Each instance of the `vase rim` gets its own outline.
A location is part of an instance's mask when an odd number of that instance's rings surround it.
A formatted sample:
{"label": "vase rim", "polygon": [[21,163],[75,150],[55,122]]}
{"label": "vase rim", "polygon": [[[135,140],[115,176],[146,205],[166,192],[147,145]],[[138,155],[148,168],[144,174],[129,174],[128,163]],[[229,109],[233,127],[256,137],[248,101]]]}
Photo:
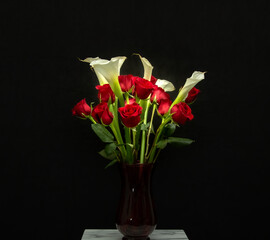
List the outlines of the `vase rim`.
{"label": "vase rim", "polygon": [[121,165],[124,166],[135,166],[133,167],[140,166],[150,166],[155,164],[153,163],[133,163],[131,164],[122,162]]}

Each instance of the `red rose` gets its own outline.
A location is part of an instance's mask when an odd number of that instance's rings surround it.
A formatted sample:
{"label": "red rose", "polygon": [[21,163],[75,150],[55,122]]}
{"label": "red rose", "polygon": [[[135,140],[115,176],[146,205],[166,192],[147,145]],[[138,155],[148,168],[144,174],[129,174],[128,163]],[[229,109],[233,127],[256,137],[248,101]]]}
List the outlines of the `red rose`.
{"label": "red rose", "polygon": [[153,76],[152,75],[150,81],[154,84],[156,84],[157,80],[158,79]]}
{"label": "red rose", "polygon": [[130,91],[133,85],[133,75],[129,74],[130,75],[122,75],[118,76],[119,83],[122,91],[125,92],[126,92]]}
{"label": "red rose", "polygon": [[84,118],[86,117],[84,116],[87,116],[91,114],[91,107],[87,104],[85,99],[83,99],[75,105],[72,110],[72,115],[74,116],[78,116]]}
{"label": "red rose", "polygon": [[103,84],[105,85],[100,85],[96,86],[96,88],[98,91],[98,98],[99,98],[101,102],[108,102],[111,97],[111,101],[114,102],[115,100],[115,95],[112,90],[109,84]]}
{"label": "red rose", "polygon": [[174,105],[171,110],[171,113],[173,113],[172,117],[175,122],[183,125],[184,124],[188,121],[192,120],[194,117],[192,113],[191,114],[191,109],[185,102],[181,102],[179,103]]}
{"label": "red rose", "polygon": [[138,77],[134,77],[133,79],[135,88],[134,91],[138,98],[142,99],[146,99],[152,92],[154,88],[154,85],[149,81],[145,79]]}
{"label": "red rose", "polygon": [[167,113],[170,107],[172,102],[170,101],[172,100],[167,99],[165,100],[161,100],[159,104],[158,109],[159,114],[163,115]]}
{"label": "red rose", "polygon": [[140,121],[141,120],[140,115],[142,112],[142,108],[139,104],[135,103],[131,104],[127,104],[123,107],[120,107],[118,110],[121,116],[122,121],[125,126],[131,128],[137,126]]}
{"label": "red rose", "polygon": [[197,96],[200,91],[200,90],[194,87],[189,91],[187,98],[186,97],[185,101],[187,104],[190,103],[194,102],[196,100]]}
{"label": "red rose", "polygon": [[109,111],[108,104],[107,102],[103,102],[94,107],[92,112],[92,116],[96,122],[101,123],[103,123],[105,125],[110,125],[113,120],[113,114]]}
{"label": "red rose", "polygon": [[161,100],[170,100],[170,95],[163,90],[163,89],[159,87],[155,87],[151,95],[150,101],[153,102],[155,99],[158,104],[159,104]]}

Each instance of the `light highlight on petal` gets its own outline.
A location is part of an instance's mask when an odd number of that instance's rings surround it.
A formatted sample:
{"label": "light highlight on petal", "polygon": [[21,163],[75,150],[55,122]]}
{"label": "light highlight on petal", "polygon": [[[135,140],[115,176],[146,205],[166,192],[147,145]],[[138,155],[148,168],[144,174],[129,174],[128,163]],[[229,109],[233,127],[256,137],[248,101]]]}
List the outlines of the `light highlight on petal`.
{"label": "light highlight on petal", "polygon": [[160,79],[158,79],[155,85],[156,85],[161,88],[165,91],[167,92],[174,91],[175,89],[174,85],[169,81]]}

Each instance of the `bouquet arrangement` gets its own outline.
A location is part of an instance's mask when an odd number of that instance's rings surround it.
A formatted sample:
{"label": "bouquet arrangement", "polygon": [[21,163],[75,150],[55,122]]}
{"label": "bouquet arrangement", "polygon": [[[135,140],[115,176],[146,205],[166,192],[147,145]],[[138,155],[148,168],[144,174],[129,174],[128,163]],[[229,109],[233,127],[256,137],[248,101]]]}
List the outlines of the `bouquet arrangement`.
{"label": "bouquet arrangement", "polygon": [[[153,67],[147,59],[139,55],[144,68],[144,76],[120,75],[120,69],[126,58],[127,57],[115,57],[110,60],[102,59],[98,57],[94,58],[87,58],[81,61],[89,63],[91,67],[94,71],[99,81],[99,85],[96,86],[99,103],[94,106],[87,104],[85,98],[77,103],[72,110],[72,114],[83,119],[88,119],[92,122],[91,126],[93,130],[97,135],[106,145],[99,153],[103,157],[110,160],[109,166],[115,163],[120,162],[129,164],[142,163],[154,163],[156,160],[161,150],[165,148],[168,143],[173,143],[179,145],[186,145],[190,144],[194,141],[186,138],[172,137],[177,126],[182,125],[194,118],[190,106],[196,99],[200,90],[194,87],[199,82],[204,79],[205,72],[195,71],[180,89],[176,98],[172,101],[168,92],[175,90],[174,86],[170,81],[155,78],[152,74]],[[153,127],[153,120],[156,115],[160,118],[159,126]]]}

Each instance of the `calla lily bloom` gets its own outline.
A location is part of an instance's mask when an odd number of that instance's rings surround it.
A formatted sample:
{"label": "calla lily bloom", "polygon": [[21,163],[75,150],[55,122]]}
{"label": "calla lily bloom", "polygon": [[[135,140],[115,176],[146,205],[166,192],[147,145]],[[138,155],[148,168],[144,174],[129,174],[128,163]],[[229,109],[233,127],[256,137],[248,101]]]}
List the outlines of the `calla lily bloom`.
{"label": "calla lily bloom", "polygon": [[174,85],[170,82],[166,80],[158,79],[155,84],[156,85],[161,88],[166,92],[174,91],[175,89]]}
{"label": "calla lily bloom", "polygon": [[[96,74],[98,78],[100,85],[101,86],[105,84],[108,84],[107,80],[104,78],[104,76],[96,72]],[[89,63],[91,67],[91,63],[96,60],[100,59],[99,57],[91,58],[93,57],[89,57],[85,59],[82,59],[84,60],[79,59],[80,61]]]}
{"label": "calla lily bloom", "polygon": [[153,67],[149,61],[145,58],[138,54],[140,58],[140,59],[142,62],[144,69],[144,76],[143,78],[149,81],[151,80],[152,73]]}
{"label": "calla lily bloom", "polygon": [[85,59],[79,59],[80,61],[89,63],[89,64],[93,61],[101,58],[98,57],[92,58],[93,57],[89,57]]}
{"label": "calla lily bloom", "polygon": [[[153,66],[151,64],[147,59],[138,54],[143,65],[144,69],[144,76],[143,78],[149,81],[156,79],[152,76],[152,74]],[[164,89],[164,91],[174,91],[175,89],[174,85],[170,82],[166,80],[158,79],[155,81],[155,85]]]}
{"label": "calla lily bloom", "polygon": [[205,72],[195,71],[194,71],[191,77],[186,79],[186,81],[183,87],[184,88],[181,88],[178,95],[171,106],[171,108],[176,104],[177,104],[185,100],[188,95],[189,91],[199,82],[204,79],[204,76]]}
{"label": "calla lily bloom", "polygon": [[94,69],[95,73],[99,73],[107,80],[110,85],[116,81],[118,81],[118,76],[120,75],[120,71],[121,67],[124,62],[126,58],[127,57],[122,56],[120,57],[115,57],[110,59],[112,60],[100,59],[101,58],[92,61],[90,64]]}
{"label": "calla lily bloom", "polygon": [[98,58],[87,58],[83,61],[88,62],[89,62],[92,67],[94,70],[100,82],[100,85],[103,85],[107,83],[110,84],[111,88],[118,98],[122,101],[123,98],[121,88],[118,81],[118,77],[120,74],[120,69],[126,58],[127,57],[121,56],[117,57],[115,57],[110,60],[103,59],[96,57]]}
{"label": "calla lily bloom", "polygon": [[92,61],[90,64],[93,68],[97,76],[98,77],[102,76],[103,77],[107,80],[116,96],[123,101],[123,98],[121,88],[118,81],[118,77],[120,74],[120,69],[126,58],[127,57],[121,56],[123,57],[115,57],[110,59],[112,60],[99,59]]}

